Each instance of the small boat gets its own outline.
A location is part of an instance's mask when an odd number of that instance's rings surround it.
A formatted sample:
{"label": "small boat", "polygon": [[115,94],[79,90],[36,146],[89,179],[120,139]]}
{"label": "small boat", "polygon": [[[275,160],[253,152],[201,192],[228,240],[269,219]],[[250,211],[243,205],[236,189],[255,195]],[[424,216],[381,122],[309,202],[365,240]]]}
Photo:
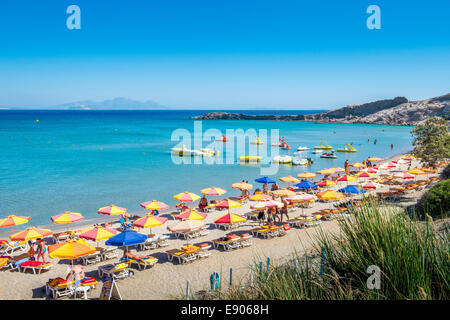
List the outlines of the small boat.
{"label": "small boat", "polygon": [[215,150],[207,148],[203,148],[205,149],[201,149],[201,153],[203,153],[200,155],[207,156],[218,156],[220,153],[220,151]]}
{"label": "small boat", "polygon": [[292,163],[293,157],[291,156],[287,156],[288,155],[284,156],[276,156],[273,158],[273,162],[278,163],[285,164]]}
{"label": "small boat", "polygon": [[311,153],[316,154],[321,154],[324,152],[321,150],[312,150]]}
{"label": "small boat", "polygon": [[305,158],[294,157],[292,160],[292,165],[305,166],[312,164],[309,159]]}
{"label": "small boat", "polygon": [[320,146],[315,146],[314,149],[319,150],[332,150],[333,148],[333,147],[329,145],[324,141],[320,141],[322,142],[318,145]]}
{"label": "small boat", "polygon": [[299,146],[297,149],[297,151],[305,151],[310,149],[307,147]]}
{"label": "small boat", "polygon": [[189,149],[184,146],[181,148],[172,148],[171,151],[173,155],[182,156],[197,156],[201,155],[199,151],[197,150]]}
{"label": "small boat", "polygon": [[252,142],[249,142],[252,144],[261,145],[265,143],[258,137],[256,137],[256,140]]}
{"label": "small boat", "polygon": [[352,146],[351,144],[346,144],[344,148],[341,148],[337,149],[337,152],[346,152],[353,153],[357,152],[357,149]]}
{"label": "small boat", "polygon": [[261,161],[261,157],[259,156],[241,156],[240,158],[240,162],[259,162]]}
{"label": "small boat", "polygon": [[216,141],[221,142],[227,142],[228,140],[225,135],[221,135],[223,136],[219,139],[214,140]]}
{"label": "small boat", "polygon": [[327,158],[334,159],[338,157],[333,153],[335,152],[330,152],[332,153],[322,153],[320,157],[323,158]]}

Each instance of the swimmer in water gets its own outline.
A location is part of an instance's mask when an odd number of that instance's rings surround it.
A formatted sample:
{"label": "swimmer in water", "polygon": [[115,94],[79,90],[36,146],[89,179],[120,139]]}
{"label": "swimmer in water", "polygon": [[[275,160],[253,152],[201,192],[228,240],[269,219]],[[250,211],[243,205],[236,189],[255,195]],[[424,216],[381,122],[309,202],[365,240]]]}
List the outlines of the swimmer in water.
{"label": "swimmer in water", "polygon": [[375,145],[377,143],[377,139],[375,139],[374,142]]}

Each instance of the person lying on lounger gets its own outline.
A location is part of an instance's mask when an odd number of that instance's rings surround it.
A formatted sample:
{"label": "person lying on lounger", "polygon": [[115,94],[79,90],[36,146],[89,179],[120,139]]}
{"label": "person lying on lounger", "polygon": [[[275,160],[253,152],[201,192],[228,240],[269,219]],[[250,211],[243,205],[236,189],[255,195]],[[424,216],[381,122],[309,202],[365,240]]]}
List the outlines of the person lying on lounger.
{"label": "person lying on lounger", "polygon": [[127,260],[131,259],[134,260],[142,260],[147,258],[150,256],[144,256],[137,254],[133,254],[130,250],[126,249],[124,251],[124,256],[123,254],[122,260]]}

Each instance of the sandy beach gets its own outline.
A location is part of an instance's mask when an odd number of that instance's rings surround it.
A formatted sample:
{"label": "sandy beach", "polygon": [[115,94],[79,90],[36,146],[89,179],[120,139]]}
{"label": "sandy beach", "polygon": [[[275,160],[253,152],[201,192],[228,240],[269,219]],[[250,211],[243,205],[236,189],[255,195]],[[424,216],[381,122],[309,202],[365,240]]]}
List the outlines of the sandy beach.
{"label": "sandy beach", "polygon": [[[315,237],[320,230],[326,233],[340,232],[337,221],[322,221],[320,226],[300,229],[292,228],[286,236],[269,239],[253,238],[253,245],[249,247],[227,252],[217,249],[210,249],[211,254],[209,258],[183,265],[168,261],[165,252],[170,249],[179,248],[187,242],[171,236],[168,247],[139,252],[139,254],[149,254],[159,259],[158,263],[152,268],[140,271],[136,269],[134,276],[116,281],[123,299],[167,299],[182,298],[186,290],[186,281],[190,281],[191,291],[209,290],[210,285],[209,278],[212,272],[218,272],[221,276],[222,286],[227,286],[229,281],[229,269],[233,267],[233,284],[237,284],[242,277],[248,275],[250,265],[255,262],[266,261],[267,256],[276,263],[291,258],[295,251],[301,254],[312,251]],[[0,271],[0,299],[46,299],[44,284],[51,278],[66,276],[70,268],[70,262],[66,260],[50,259],[55,265],[48,271],[41,274],[36,274],[5,270]],[[213,225],[214,220],[227,212],[225,211],[211,211],[204,221],[210,231],[208,235],[192,240],[193,244],[207,242],[225,235],[227,231],[216,229]],[[170,218],[168,222],[160,227],[152,228],[152,233],[159,234],[171,234],[166,228],[176,222],[170,215],[170,210],[160,215]],[[118,258],[86,266],[86,276],[98,277],[97,270],[100,265],[119,262]],[[324,209],[331,208],[329,203],[317,202],[313,208],[304,209],[304,213],[309,214]],[[402,204],[414,203],[426,190],[414,191],[407,195],[407,201]],[[248,220],[244,225],[233,231],[238,233],[250,230],[258,225],[256,221]],[[97,286],[89,294],[89,299],[98,299],[101,289],[101,280]],[[248,203],[240,208],[232,209],[233,213],[242,214],[251,210]],[[297,208],[289,212],[289,217],[294,218],[302,215],[302,210]],[[383,161],[383,163],[400,158],[400,154]],[[384,186],[376,191],[387,191],[389,186]],[[332,189],[336,189],[346,186],[342,183]],[[113,217],[107,217],[103,220],[111,220]],[[412,167],[419,165],[416,160]],[[149,230],[142,230],[143,233],[149,233]],[[119,249],[119,258],[123,251]],[[424,179],[422,175],[417,180]],[[103,240],[99,245],[104,246]]]}

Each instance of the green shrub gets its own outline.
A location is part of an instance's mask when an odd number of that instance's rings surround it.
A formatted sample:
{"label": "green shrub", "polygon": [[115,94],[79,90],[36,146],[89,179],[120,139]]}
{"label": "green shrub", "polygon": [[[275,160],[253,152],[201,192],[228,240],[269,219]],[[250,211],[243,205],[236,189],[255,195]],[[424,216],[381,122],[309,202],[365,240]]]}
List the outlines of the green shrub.
{"label": "green shrub", "polygon": [[427,214],[434,218],[439,218],[444,216],[448,216],[450,209],[450,179],[442,181],[438,183],[425,193],[419,203],[417,213],[423,218]]}

